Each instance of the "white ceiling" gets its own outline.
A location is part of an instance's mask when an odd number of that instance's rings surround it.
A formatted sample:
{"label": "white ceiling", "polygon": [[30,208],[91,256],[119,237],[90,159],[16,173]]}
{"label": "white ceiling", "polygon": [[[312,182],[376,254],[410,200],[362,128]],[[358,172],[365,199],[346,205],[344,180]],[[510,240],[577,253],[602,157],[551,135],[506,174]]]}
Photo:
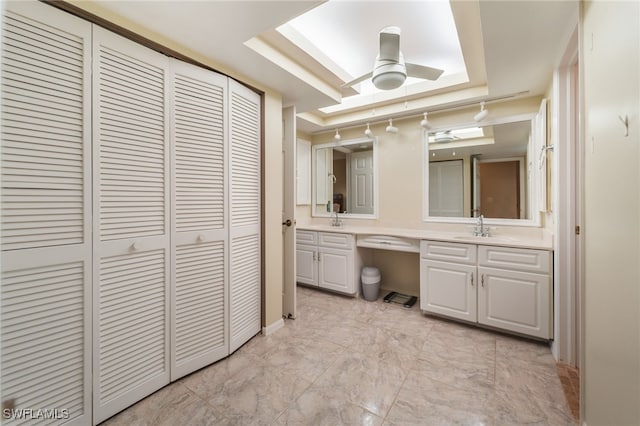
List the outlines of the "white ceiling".
{"label": "white ceiling", "polygon": [[[397,115],[402,105],[407,109],[408,100],[420,110],[433,109],[446,102],[488,98],[521,92],[536,95],[544,93],[570,34],[577,23],[578,1],[480,0],[455,0],[450,5],[428,1],[336,1],[322,7],[327,30],[342,40],[341,46],[353,60],[339,64],[340,59],[331,60],[310,42],[296,44],[275,29],[290,20],[320,5],[323,1],[205,1],[199,1],[99,1],[100,7],[132,23],[131,27],[141,27],[220,65],[220,71],[239,76],[248,82],[270,88],[282,94],[284,106],[295,105],[302,118],[298,120],[298,127],[310,132],[364,121],[361,112],[376,105],[378,117]],[[378,31],[389,24],[402,28],[401,48],[407,61],[447,69],[437,82],[425,82],[386,93],[348,99],[341,104],[342,94],[349,95],[355,92],[341,89],[341,84],[353,75],[368,72],[378,51]],[[435,32],[442,22],[432,21],[438,10],[429,13],[429,8],[451,7],[460,42]],[[467,70],[454,70],[459,65],[448,65],[446,57],[455,49],[461,49]]]}

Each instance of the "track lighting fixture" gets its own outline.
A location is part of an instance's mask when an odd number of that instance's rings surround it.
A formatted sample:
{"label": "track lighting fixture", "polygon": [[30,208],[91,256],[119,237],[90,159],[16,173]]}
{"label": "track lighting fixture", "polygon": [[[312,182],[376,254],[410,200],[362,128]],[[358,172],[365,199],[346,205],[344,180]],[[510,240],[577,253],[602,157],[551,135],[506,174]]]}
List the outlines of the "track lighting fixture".
{"label": "track lighting fixture", "polygon": [[370,128],[369,123],[367,123],[367,126],[365,132],[364,130],[364,135],[369,138],[371,138],[373,137],[373,133]]}
{"label": "track lighting fixture", "polygon": [[489,112],[486,108],[485,110],[485,103],[484,101],[480,103],[481,108],[480,112],[475,115],[474,118],[475,121],[478,122],[482,121],[488,117]]}
{"label": "track lighting fixture", "polygon": [[392,119],[389,119],[389,124],[385,129],[387,133],[390,133],[395,134],[398,132],[398,128],[394,126],[393,127]]}
{"label": "track lighting fixture", "polygon": [[422,114],[424,116],[423,120],[421,120],[420,124],[425,130],[429,130],[432,127],[430,122],[428,121],[427,116],[428,113],[426,112]]}
{"label": "track lighting fixture", "polygon": [[340,141],[341,139],[341,135],[340,135],[338,130],[336,128],[336,132],[334,136],[334,140],[336,141]]}

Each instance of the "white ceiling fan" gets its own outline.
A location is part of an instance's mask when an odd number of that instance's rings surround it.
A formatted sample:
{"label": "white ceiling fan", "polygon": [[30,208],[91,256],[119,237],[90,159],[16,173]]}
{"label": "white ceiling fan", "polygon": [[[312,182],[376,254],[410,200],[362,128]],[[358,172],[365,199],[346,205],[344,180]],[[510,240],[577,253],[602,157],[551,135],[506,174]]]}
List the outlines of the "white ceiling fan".
{"label": "white ceiling fan", "polygon": [[344,84],[343,87],[349,87],[361,82],[371,77],[375,87],[381,90],[391,90],[400,87],[405,81],[407,76],[430,80],[436,80],[443,72],[443,70],[411,63],[405,63],[402,53],[400,51],[400,28],[395,26],[390,26],[381,30],[379,36],[380,45],[379,49],[379,53],[376,58],[373,71],[359,77],[354,80]]}

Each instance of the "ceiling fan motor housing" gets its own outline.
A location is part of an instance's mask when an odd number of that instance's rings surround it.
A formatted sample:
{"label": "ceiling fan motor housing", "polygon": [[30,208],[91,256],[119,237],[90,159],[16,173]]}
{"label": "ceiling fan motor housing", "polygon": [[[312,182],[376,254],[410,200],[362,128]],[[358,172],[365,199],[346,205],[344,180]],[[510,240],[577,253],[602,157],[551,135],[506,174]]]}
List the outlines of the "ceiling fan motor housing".
{"label": "ceiling fan motor housing", "polygon": [[382,60],[377,59],[375,65],[372,78],[372,81],[375,87],[381,90],[391,90],[400,87],[406,79],[407,74],[405,65],[403,61],[399,62]]}

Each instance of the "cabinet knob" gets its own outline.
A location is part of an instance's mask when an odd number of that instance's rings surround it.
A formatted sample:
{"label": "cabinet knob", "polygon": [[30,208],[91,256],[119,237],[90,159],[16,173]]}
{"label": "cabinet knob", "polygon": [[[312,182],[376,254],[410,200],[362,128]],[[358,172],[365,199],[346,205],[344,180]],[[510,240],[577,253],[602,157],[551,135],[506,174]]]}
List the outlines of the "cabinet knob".
{"label": "cabinet knob", "polygon": [[197,236],[197,242],[203,242],[205,239],[204,235],[201,234]]}
{"label": "cabinet knob", "polygon": [[140,250],[139,249],[140,247],[138,242],[135,242],[131,244],[130,249],[132,251]]}

